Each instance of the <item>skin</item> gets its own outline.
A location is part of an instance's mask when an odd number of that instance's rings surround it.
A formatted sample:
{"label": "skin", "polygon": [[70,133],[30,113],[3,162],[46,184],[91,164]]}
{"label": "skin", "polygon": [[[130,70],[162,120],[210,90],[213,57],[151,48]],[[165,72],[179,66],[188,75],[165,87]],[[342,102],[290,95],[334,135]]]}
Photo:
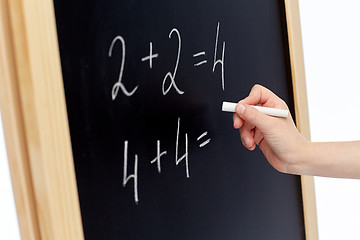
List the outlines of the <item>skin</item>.
{"label": "skin", "polygon": [[255,105],[274,108],[288,109],[285,102],[268,89],[260,85],[255,85],[250,92],[249,96],[239,102],[236,107],[236,111],[233,116],[234,129],[239,129],[242,142],[245,147],[251,151],[258,146],[261,150],[270,164],[278,171],[285,173],[300,175],[307,175],[346,178],[360,178],[360,141],[348,142],[314,143],[306,140],[298,131],[290,114],[287,118],[280,118],[268,116],[248,105]]}

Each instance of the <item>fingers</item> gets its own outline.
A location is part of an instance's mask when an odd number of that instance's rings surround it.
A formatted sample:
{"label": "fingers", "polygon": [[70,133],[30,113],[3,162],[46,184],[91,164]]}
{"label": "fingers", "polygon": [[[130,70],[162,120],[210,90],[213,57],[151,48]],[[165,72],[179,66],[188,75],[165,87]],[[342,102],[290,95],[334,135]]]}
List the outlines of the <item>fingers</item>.
{"label": "fingers", "polygon": [[248,105],[245,105],[241,103],[237,105],[235,110],[237,115],[242,119],[244,123],[241,125],[246,125],[247,123],[257,128],[262,132],[266,131],[270,128],[272,123],[273,123],[273,118],[264,114],[260,112],[254,108]]}
{"label": "fingers", "polygon": [[[239,102],[238,104],[253,105],[258,105],[268,107],[276,107],[280,108],[287,109],[287,106],[285,102],[274,94],[273,92],[266,88],[260,85],[254,85],[251,90],[249,96]],[[236,113],[233,116],[233,125],[235,129],[238,129],[242,127],[244,123],[244,119]]]}
{"label": "fingers", "polygon": [[248,97],[244,99],[244,103],[247,104],[252,105],[259,104],[263,104],[267,102],[270,98],[274,96],[274,95],[271,91],[264,87],[260,85],[254,85],[252,88]]}
{"label": "fingers", "polygon": [[282,108],[287,107],[285,103],[271,91],[268,89],[260,85],[254,85],[250,92],[249,96],[239,102],[250,105],[262,105],[268,107],[280,107]]}
{"label": "fingers", "polygon": [[244,123],[240,130],[240,133],[243,145],[251,151],[255,149],[257,144],[259,146],[264,138],[262,134],[259,129],[255,128],[256,127],[246,122],[244,122]]}
{"label": "fingers", "polygon": [[235,112],[233,115],[233,124],[235,129],[238,129],[242,127],[243,125],[243,121]]}
{"label": "fingers", "polygon": [[240,126],[240,133],[243,144],[246,148],[252,151],[256,148],[256,145],[259,145],[263,139],[263,134],[261,133],[270,129],[273,123],[273,118],[266,115],[260,112],[256,109],[250,106],[239,103],[236,107],[236,113],[238,117],[234,116],[234,126]]}
{"label": "fingers", "polygon": [[255,149],[256,147],[256,145],[254,139],[254,126],[248,123],[249,122],[244,122],[243,126],[240,129],[240,133],[243,145],[248,149],[251,151]]}

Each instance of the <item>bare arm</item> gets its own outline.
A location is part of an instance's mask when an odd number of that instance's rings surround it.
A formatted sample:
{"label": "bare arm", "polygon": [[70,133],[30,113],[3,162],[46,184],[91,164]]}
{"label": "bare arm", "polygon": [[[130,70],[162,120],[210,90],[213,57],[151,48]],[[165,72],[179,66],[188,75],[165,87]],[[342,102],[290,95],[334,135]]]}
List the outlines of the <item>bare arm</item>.
{"label": "bare arm", "polygon": [[317,143],[309,143],[308,149],[305,153],[304,158],[306,163],[307,163],[303,170],[303,175],[311,175],[331,177],[348,178],[360,178],[360,141],[355,141],[351,142],[339,142]]}

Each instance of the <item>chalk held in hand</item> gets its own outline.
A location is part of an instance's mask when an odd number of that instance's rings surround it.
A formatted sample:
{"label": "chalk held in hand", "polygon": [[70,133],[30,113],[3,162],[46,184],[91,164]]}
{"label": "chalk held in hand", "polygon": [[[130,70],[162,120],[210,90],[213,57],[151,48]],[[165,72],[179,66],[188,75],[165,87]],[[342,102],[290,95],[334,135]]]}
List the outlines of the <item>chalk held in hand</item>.
{"label": "chalk held in hand", "polygon": [[[270,116],[279,117],[288,117],[289,111],[287,110],[275,108],[271,108],[258,106],[250,106],[265,114]],[[238,103],[224,102],[223,101],[222,107],[222,111],[227,112],[235,112],[235,108],[237,104]]]}

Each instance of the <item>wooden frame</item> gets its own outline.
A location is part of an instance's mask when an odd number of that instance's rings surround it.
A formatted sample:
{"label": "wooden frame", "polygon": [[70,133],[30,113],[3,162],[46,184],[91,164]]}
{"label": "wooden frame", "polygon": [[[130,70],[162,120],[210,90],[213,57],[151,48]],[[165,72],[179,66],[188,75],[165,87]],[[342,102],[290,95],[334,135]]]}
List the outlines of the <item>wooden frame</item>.
{"label": "wooden frame", "polygon": [[[52,0],[0,0],[0,99],[6,142],[21,236],[23,240],[48,239],[54,240],[75,239],[79,240],[84,239],[81,218],[67,117],[57,38],[53,4]],[[298,128],[305,137],[309,139],[309,126],[305,79],[298,0],[284,0],[286,9],[295,105]],[[301,176],[306,238],[310,240],[318,239],[314,184],[313,177]]]}
{"label": "wooden frame", "polygon": [[[298,0],[285,0],[285,5],[287,22],[291,65],[293,84],[294,99],[296,120],[298,129],[304,137],[310,140],[310,132],[308,108],[306,86],[304,61],[300,20],[299,5]],[[304,220],[306,239],[318,239],[318,231],[315,196],[314,177],[308,176],[301,176],[302,193],[303,197]]]}

